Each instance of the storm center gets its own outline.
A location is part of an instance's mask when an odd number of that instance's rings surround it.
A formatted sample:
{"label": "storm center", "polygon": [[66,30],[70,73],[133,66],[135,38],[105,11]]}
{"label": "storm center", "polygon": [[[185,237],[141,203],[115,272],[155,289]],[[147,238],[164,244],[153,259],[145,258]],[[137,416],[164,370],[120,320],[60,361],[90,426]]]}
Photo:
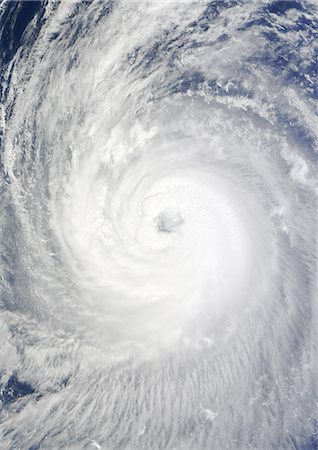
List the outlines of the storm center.
{"label": "storm center", "polygon": [[180,213],[180,212],[172,209],[168,209],[160,213],[155,219],[155,221],[158,231],[168,233],[172,233],[184,223],[184,219]]}

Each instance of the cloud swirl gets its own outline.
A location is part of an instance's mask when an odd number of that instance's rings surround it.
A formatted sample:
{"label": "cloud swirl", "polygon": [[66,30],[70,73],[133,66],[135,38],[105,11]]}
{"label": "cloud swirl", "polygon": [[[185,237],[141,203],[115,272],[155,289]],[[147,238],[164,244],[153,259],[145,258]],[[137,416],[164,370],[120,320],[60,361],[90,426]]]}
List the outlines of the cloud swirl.
{"label": "cloud swirl", "polygon": [[[2,365],[0,373],[4,407],[0,417],[5,448],[83,449],[88,448],[246,449],[313,448],[317,443],[316,390],[317,288],[317,134],[314,37],[317,32],[317,8],[310,2],[236,1],[215,2],[63,2],[48,1],[36,11],[22,34],[20,44],[3,54],[2,97],[2,241],[0,326]],[[23,13],[26,5],[5,3],[0,11],[2,40],[8,35],[9,19]],[[19,398],[8,401],[9,384]],[[19,387],[13,376],[27,384]]]}

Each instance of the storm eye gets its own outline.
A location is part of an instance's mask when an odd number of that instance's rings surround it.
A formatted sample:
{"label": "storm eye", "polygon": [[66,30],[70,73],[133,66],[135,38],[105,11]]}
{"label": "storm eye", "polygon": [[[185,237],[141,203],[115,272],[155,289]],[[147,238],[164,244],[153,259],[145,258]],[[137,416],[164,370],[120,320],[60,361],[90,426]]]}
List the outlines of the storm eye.
{"label": "storm eye", "polygon": [[171,233],[176,231],[184,222],[184,219],[180,213],[181,212],[171,209],[161,212],[155,219],[156,226],[159,232]]}

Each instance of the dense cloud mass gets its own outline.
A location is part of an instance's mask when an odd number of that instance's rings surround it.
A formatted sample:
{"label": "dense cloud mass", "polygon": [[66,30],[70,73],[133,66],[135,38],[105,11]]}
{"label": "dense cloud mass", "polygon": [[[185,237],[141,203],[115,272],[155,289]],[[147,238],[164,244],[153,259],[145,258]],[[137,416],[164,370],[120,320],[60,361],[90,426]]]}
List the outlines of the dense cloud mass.
{"label": "dense cloud mass", "polygon": [[318,35],[318,9],[314,2],[254,0],[194,1],[75,1],[13,2],[5,0],[0,6],[1,78],[1,154],[0,177],[1,200],[0,375],[0,449],[199,449],[313,450],[318,446],[317,429],[317,153],[318,149],[315,39]]}

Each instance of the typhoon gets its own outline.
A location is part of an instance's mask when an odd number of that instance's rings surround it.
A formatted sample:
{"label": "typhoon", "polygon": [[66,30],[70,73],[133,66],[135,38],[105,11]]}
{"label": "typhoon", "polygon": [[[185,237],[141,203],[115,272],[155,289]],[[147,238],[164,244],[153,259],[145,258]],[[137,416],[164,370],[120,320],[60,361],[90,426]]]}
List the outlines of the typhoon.
{"label": "typhoon", "polygon": [[315,41],[318,36],[318,7],[314,1],[229,0],[199,1],[119,0],[16,2],[5,0],[0,5],[0,186],[1,198],[0,221],[0,448],[30,450],[133,449],[206,450],[313,450],[318,447],[317,387],[317,170],[318,166],[317,95],[317,68]]}

